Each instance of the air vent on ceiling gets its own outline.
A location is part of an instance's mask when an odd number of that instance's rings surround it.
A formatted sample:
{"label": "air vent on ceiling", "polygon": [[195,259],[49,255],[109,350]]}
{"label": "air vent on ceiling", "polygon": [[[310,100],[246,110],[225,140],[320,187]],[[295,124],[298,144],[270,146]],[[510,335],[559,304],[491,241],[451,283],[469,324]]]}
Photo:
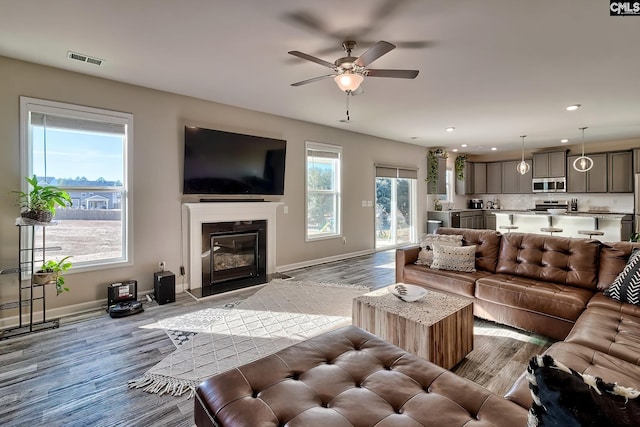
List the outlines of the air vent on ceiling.
{"label": "air vent on ceiling", "polygon": [[75,52],[69,51],[68,50],[67,56],[70,60],[71,59],[92,64],[100,66],[104,61],[104,60]]}

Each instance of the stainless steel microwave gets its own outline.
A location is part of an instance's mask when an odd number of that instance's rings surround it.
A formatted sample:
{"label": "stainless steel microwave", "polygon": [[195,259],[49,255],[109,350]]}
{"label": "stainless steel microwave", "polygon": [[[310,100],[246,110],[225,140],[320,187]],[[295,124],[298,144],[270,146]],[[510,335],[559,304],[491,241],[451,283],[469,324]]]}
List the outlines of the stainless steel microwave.
{"label": "stainless steel microwave", "polygon": [[532,192],[536,193],[545,192],[566,192],[566,178],[534,178],[532,181]]}

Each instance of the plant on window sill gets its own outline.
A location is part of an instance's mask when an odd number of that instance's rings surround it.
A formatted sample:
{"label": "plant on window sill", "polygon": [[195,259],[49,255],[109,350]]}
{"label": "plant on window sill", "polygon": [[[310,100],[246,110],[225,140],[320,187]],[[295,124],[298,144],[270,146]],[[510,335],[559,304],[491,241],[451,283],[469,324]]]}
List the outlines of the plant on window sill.
{"label": "plant on window sill", "polygon": [[464,168],[466,163],[468,159],[468,157],[465,153],[464,155],[458,155],[455,160],[455,167],[456,179],[460,180],[464,180]]}

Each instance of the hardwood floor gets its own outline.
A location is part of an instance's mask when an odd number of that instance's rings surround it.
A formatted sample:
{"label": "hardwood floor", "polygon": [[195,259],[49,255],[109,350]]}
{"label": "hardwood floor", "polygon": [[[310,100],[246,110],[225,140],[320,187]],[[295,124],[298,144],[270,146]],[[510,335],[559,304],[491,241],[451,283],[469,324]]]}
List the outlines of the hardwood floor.
{"label": "hardwood floor", "polygon": [[[179,294],[175,303],[159,306],[154,303],[144,303],[145,313],[113,320],[103,311],[71,319],[62,319],[60,328],[0,342],[0,426],[193,426],[193,400],[185,397],[161,396],[127,388],[127,381],[138,377],[176,348],[163,330],[149,327],[159,319],[241,300],[253,294],[257,289],[248,289],[198,302],[185,293]],[[549,340],[529,334],[520,334],[515,340],[508,337],[516,333],[510,328],[499,327],[486,322],[488,327],[495,328],[502,336],[485,338],[483,342],[502,340],[498,350],[483,343],[474,360],[473,353],[453,370],[486,386],[499,388],[512,381],[522,372],[521,363],[548,346]],[[386,251],[370,255],[287,272],[297,280],[305,280],[358,284],[379,288],[395,282],[394,251]],[[500,368],[510,366],[506,371]]]}

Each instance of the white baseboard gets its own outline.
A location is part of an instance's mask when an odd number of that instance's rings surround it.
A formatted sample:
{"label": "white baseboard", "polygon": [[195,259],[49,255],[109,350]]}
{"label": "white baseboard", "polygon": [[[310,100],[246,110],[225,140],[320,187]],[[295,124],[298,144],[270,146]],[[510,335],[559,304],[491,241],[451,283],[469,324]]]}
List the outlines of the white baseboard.
{"label": "white baseboard", "polygon": [[375,253],[375,250],[371,249],[366,250],[333,256],[291,264],[279,266],[275,267],[277,272],[284,272],[299,269],[331,262],[338,261],[365,255],[369,255]]}

